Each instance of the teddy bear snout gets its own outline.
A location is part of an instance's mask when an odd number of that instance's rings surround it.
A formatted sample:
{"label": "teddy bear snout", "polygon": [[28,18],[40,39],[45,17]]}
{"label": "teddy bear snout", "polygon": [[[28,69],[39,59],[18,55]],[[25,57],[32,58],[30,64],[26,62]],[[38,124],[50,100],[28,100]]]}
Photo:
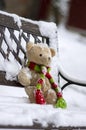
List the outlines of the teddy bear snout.
{"label": "teddy bear snout", "polygon": [[47,57],[43,56],[41,59],[42,64],[41,62],[42,65],[44,62],[45,65],[49,65],[51,61],[51,57]]}
{"label": "teddy bear snout", "polygon": [[49,62],[51,59],[51,57],[48,57]]}

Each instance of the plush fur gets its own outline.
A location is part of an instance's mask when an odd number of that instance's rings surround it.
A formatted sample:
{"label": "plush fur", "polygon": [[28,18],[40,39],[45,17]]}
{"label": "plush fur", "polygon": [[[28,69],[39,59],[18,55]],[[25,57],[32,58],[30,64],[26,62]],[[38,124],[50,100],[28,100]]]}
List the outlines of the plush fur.
{"label": "plush fur", "polygon": [[[27,59],[30,61],[40,65],[49,66],[51,62],[53,56],[55,56],[55,50],[51,48],[50,49],[47,45],[43,44],[39,44],[29,43],[26,46],[26,51]],[[29,97],[31,103],[35,103],[34,90],[35,92],[37,82],[40,77],[40,76],[41,75],[33,70],[31,70],[27,67],[23,67],[20,71],[18,75],[18,79],[20,83],[24,86],[25,86],[25,90],[27,94]],[[47,104],[55,104],[57,99],[57,97],[55,92],[52,88],[50,83],[48,79],[45,76],[44,83],[42,86],[42,90],[41,88],[42,91]]]}

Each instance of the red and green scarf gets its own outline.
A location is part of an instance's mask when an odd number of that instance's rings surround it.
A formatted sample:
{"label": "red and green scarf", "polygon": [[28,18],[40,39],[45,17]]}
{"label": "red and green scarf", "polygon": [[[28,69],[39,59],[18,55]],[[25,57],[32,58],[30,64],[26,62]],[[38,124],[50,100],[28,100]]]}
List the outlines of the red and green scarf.
{"label": "red and green scarf", "polygon": [[35,95],[36,103],[39,104],[46,104],[46,102],[42,93],[41,89],[44,82],[44,78],[47,77],[48,78],[50,83],[52,87],[52,89],[54,89],[56,93],[57,97],[57,101],[55,106],[57,107],[66,108],[66,106],[67,106],[65,101],[62,96],[62,92],[60,92],[60,91],[56,83],[55,83],[53,78],[50,73],[51,68],[50,67],[42,66],[44,65],[39,65],[35,63],[31,62],[28,61],[27,65],[29,69],[33,70],[39,73],[40,73],[40,77],[37,82]]}

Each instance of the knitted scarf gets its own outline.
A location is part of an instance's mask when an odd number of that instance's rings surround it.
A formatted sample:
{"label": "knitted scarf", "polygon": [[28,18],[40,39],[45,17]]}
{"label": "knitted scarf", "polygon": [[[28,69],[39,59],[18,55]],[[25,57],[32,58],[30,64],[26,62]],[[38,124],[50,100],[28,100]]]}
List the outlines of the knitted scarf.
{"label": "knitted scarf", "polygon": [[35,99],[37,104],[46,104],[46,102],[42,93],[41,89],[44,82],[44,78],[47,77],[48,78],[50,83],[52,87],[52,89],[54,89],[56,93],[57,97],[57,101],[56,106],[57,107],[65,108],[66,107],[66,103],[62,96],[62,92],[60,92],[58,87],[56,83],[55,83],[53,78],[50,73],[51,68],[50,67],[42,66],[44,65],[39,65],[35,63],[31,62],[28,61],[27,65],[29,69],[33,70],[39,73],[40,73],[40,77],[37,82],[35,95]]}

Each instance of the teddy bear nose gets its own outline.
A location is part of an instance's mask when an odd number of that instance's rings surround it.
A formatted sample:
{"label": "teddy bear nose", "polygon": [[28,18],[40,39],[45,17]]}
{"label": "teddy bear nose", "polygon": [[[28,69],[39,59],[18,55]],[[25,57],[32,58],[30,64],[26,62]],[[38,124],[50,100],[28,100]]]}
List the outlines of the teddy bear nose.
{"label": "teddy bear nose", "polygon": [[48,60],[51,60],[50,56],[49,58],[48,56]]}

